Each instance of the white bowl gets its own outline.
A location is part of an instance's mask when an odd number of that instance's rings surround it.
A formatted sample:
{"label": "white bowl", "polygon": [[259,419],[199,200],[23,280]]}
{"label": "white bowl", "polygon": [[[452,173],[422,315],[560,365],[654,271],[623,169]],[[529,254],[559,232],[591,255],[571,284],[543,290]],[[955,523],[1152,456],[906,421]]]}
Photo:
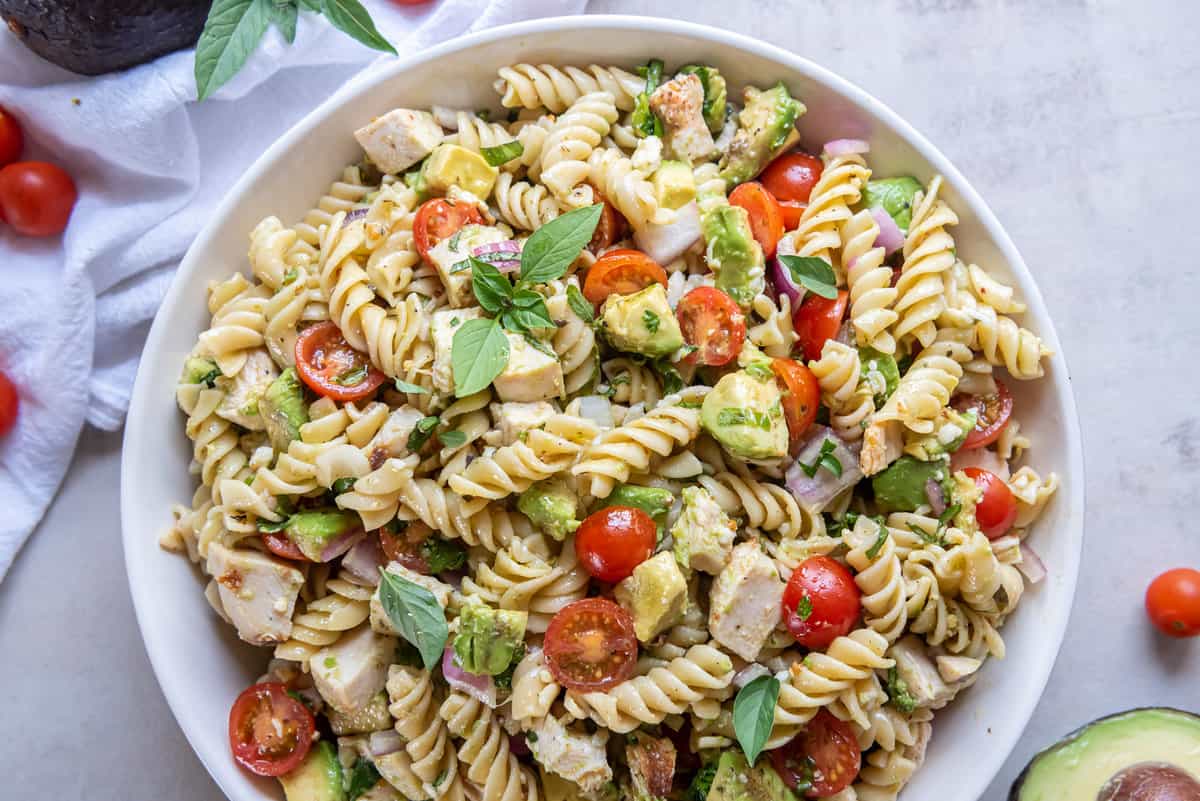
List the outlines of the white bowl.
{"label": "white bowl", "polygon": [[483,31],[389,63],[311,113],[270,148],[234,187],[187,253],[151,329],[135,385],[124,441],[121,500],[125,554],[132,596],[150,659],[169,705],[198,756],[228,797],[237,801],[280,797],[276,782],[257,779],[235,765],[227,741],[227,713],[233,698],[262,671],[270,652],[245,646],[207,605],[196,572],[186,559],[159,549],[158,537],[170,524],[169,506],[190,499],[194,485],[187,469],[191,454],[173,392],[184,358],[207,323],[206,282],[246,268],[247,234],[264,215],[298,220],[348,164],[361,156],[351,132],[370,118],[398,105],[420,108],[434,104],[471,108],[498,106],[491,86],[498,68],[513,62],[635,65],[657,56],[670,65],[697,62],[715,63],[734,87],[784,82],[809,106],[799,125],[805,143],[812,147],[833,138],[858,137],[871,142],[870,166],[881,176],[910,173],[925,181],[938,172],[946,177],[945,197],[961,218],[953,236],[964,256],[1015,282],[1029,306],[1026,322],[1055,351],[1045,380],[1013,383],[1022,429],[1035,439],[1030,461],[1040,472],[1058,471],[1064,484],[1031,539],[1050,570],[1047,580],[1030,590],[1003,632],[1009,650],[1005,661],[988,663],[978,683],[938,716],[928,757],[903,796],[910,799],[936,798],[952,787],[955,799],[976,799],[998,770],[1024,728],[1042,692],[1064,634],[1076,580],[1082,539],[1084,474],[1078,420],[1060,344],[1033,277],[996,218],[963,177],[934,146],[879,101],[834,74],[785,50],[725,31],[661,19],[597,16],[547,19]]}

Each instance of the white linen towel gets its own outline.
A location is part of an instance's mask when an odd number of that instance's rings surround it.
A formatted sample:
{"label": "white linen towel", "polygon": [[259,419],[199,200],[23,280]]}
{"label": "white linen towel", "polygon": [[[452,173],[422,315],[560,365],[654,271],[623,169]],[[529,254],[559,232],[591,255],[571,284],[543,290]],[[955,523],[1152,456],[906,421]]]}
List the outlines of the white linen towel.
{"label": "white linen towel", "polygon": [[[63,478],[84,421],[104,429],[120,428],[148,327],[181,256],[220,199],[270,143],[379,56],[312,15],[302,13],[295,43],[289,46],[273,28],[241,72],[203,104],[195,103],[192,50],[181,51],[121,73],[92,78],[67,73],[30,53],[13,37],[0,34],[0,103],[15,113],[26,131],[25,159],[46,159],[62,165],[78,183],[79,199],[64,237],[42,240],[19,237],[0,223],[0,366],[17,385],[22,406],[15,430],[0,442],[0,580],[43,514]],[[518,20],[582,12],[586,0],[445,0],[414,8],[367,0],[377,27],[403,54],[464,33]]]}

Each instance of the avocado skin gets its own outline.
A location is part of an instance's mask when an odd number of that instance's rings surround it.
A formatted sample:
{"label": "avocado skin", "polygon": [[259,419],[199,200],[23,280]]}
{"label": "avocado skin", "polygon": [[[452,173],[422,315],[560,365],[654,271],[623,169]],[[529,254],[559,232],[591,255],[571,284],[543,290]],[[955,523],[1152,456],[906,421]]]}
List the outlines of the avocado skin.
{"label": "avocado skin", "polygon": [[1091,729],[1098,724],[1117,718],[1132,716],[1145,712],[1164,712],[1181,715],[1195,720],[1200,727],[1200,718],[1191,712],[1173,707],[1140,707],[1101,717],[1087,723],[1064,736],[1032,757],[1014,780],[1011,787],[1006,801],[1022,801],[1021,793],[1030,772],[1041,758],[1084,735]]}
{"label": "avocado skin", "polygon": [[70,71],[86,75],[98,75],[125,69],[154,59],[161,55],[196,44],[205,23],[212,0],[0,0],[0,16],[28,48],[43,58]]}

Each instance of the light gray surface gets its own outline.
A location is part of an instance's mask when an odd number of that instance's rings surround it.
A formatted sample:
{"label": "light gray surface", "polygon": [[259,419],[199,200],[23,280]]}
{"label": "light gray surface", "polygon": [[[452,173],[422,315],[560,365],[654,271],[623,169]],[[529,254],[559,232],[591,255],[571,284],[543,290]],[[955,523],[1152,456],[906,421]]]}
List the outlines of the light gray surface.
{"label": "light gray surface", "polygon": [[[1194,267],[1196,148],[1200,135],[1200,54],[1193,42],[1200,25],[1200,3],[923,0],[892,2],[731,3],[726,0],[658,0],[653,12],[757,35],[817,61],[871,91],[921,130],[961,168],[1005,224],[1040,283],[1072,366],[1087,456],[1088,525],[1081,579],[1070,629],[1049,687],[1025,736],[983,799],[999,801],[1028,756],[1060,735],[1097,716],[1133,706],[1169,704],[1200,711],[1200,642],[1170,642],[1151,633],[1141,612],[1142,592],[1153,574],[1180,564],[1200,565],[1200,539],[1194,520],[1200,494],[1200,417],[1193,396],[1200,388],[1191,368],[1200,338],[1200,272]],[[188,748],[155,684],[134,622],[119,544],[118,501],[119,437],[87,431],[58,500],[0,588],[0,701],[9,745],[0,751],[4,798],[213,800],[220,794]],[[622,0],[599,0],[596,12],[634,12],[646,5]]]}

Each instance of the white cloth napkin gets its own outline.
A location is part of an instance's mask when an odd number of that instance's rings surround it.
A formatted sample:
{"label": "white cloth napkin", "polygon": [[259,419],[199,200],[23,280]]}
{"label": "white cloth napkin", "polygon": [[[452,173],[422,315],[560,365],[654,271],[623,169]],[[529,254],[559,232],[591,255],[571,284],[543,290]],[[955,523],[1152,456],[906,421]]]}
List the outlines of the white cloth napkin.
{"label": "white cloth napkin", "polygon": [[[62,479],[84,421],[108,430],[121,426],[147,329],[181,256],[224,193],[270,143],[379,56],[310,14],[302,14],[295,43],[289,47],[273,28],[242,71],[205,103],[195,104],[192,50],[178,52],[124,72],[90,79],[66,72],[29,53],[14,37],[0,34],[0,103],[18,115],[26,133],[26,159],[46,159],[62,165],[76,180],[80,195],[65,236],[48,240],[22,238],[0,223],[0,366],[17,385],[22,405],[16,428],[0,444],[0,579],[43,514]],[[446,0],[414,8],[367,0],[376,25],[403,55],[466,32],[524,19],[582,12],[586,0]]]}

